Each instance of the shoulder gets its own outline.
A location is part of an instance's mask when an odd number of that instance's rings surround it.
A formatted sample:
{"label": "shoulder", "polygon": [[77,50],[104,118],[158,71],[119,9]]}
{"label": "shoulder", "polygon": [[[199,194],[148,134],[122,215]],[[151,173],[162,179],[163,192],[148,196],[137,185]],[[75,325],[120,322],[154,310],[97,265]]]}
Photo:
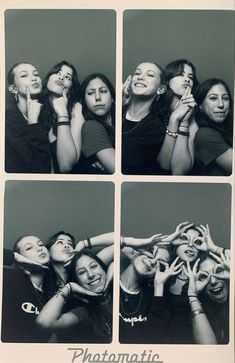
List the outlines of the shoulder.
{"label": "shoulder", "polygon": [[200,127],[196,134],[196,140],[197,142],[204,141],[206,138],[207,142],[209,139],[216,139],[221,136],[219,132],[211,128],[205,127]]}
{"label": "shoulder", "polygon": [[87,130],[85,131],[90,130],[105,131],[105,129],[103,125],[98,121],[94,120],[88,120],[84,122],[82,129],[83,131],[85,130]]}

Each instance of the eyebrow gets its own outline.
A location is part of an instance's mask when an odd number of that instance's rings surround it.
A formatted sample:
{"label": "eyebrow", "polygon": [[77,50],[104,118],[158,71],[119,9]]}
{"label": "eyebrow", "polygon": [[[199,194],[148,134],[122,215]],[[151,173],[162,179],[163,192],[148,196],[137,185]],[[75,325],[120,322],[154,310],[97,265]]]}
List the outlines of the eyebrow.
{"label": "eyebrow", "polygon": [[[213,93],[208,93],[208,96],[213,95],[219,96],[219,93],[211,92]],[[227,92],[225,93],[223,93],[222,96],[226,95],[229,96]]]}

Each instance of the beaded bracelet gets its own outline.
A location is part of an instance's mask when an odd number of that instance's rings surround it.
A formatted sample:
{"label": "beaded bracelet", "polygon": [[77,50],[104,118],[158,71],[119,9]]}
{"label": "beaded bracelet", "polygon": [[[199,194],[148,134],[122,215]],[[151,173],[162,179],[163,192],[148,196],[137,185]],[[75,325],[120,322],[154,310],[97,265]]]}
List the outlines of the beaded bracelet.
{"label": "beaded bracelet", "polygon": [[193,318],[198,315],[201,314],[205,314],[204,310],[201,308],[196,310],[195,310],[191,312],[192,318]]}
{"label": "beaded bracelet", "polygon": [[[67,301],[70,294],[71,294],[72,290],[71,284],[69,283],[67,283],[61,290],[60,288],[56,294],[57,297],[60,296],[65,300],[63,301]],[[67,289],[67,292],[66,292],[62,289]]]}
{"label": "beaded bracelet", "polygon": [[166,128],[166,134],[171,137],[175,138],[179,135],[178,134],[177,132],[173,132]]}
{"label": "beaded bracelet", "polygon": [[57,127],[63,125],[65,125],[70,126],[71,124],[71,122],[69,121],[61,121],[63,122],[58,122],[56,123]]}

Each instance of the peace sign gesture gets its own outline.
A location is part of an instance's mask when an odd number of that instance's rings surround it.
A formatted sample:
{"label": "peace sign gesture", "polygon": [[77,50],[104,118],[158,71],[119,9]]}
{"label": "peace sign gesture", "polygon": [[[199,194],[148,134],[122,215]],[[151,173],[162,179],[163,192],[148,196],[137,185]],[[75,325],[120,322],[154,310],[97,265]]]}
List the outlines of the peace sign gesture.
{"label": "peace sign gesture", "polygon": [[38,123],[38,120],[39,116],[42,106],[42,104],[37,101],[39,100],[33,99],[32,100],[30,93],[28,85],[26,88],[26,92],[27,110],[27,120],[29,125]]}

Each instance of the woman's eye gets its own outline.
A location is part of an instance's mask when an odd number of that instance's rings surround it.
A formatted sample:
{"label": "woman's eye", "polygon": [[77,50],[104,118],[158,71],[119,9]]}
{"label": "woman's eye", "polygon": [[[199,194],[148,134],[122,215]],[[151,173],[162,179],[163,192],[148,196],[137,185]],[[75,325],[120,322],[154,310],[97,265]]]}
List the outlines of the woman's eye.
{"label": "woman's eye", "polygon": [[88,91],[87,94],[88,95],[90,96],[94,94],[94,92],[92,91]]}
{"label": "woman's eye", "polygon": [[138,71],[136,71],[135,70],[134,75],[140,75],[142,73]]}
{"label": "woman's eye", "polygon": [[198,246],[202,245],[203,242],[200,240],[198,239],[194,241],[194,244]]}
{"label": "woman's eye", "polygon": [[216,268],[216,271],[214,272],[219,273],[225,271],[220,267]]}
{"label": "woman's eye", "polygon": [[71,77],[69,76],[65,76],[66,79],[70,81],[71,81]]}
{"label": "woman's eye", "polygon": [[188,240],[186,236],[180,236],[180,240],[186,241],[187,240]]}
{"label": "woman's eye", "polygon": [[210,97],[209,100],[215,101],[216,99],[217,101],[217,97]]}
{"label": "woman's eye", "polygon": [[199,280],[202,281],[206,280],[208,276],[207,274],[200,274],[199,276]]}
{"label": "woman's eye", "polygon": [[101,93],[107,93],[107,91],[108,90],[105,89],[101,90]]}

